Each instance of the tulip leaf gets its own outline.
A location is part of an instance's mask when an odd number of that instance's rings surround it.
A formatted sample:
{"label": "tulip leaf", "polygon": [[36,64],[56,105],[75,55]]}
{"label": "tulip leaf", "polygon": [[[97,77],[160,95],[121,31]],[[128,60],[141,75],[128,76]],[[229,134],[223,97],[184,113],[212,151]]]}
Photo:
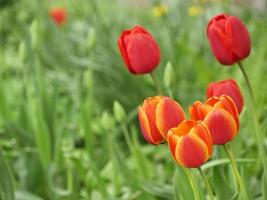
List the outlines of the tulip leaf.
{"label": "tulip leaf", "polygon": [[180,196],[179,190],[178,185],[179,187],[178,181],[179,177],[177,176],[179,176],[177,170],[179,169],[176,169],[173,177],[173,186],[174,200],[178,200],[182,199]]}
{"label": "tulip leaf", "polygon": [[158,183],[146,181],[142,184],[142,189],[151,194],[154,196],[161,197],[167,200],[172,200],[172,187],[169,185],[163,185],[162,183]]}
{"label": "tulip leaf", "polygon": [[[263,198],[261,199],[267,199],[267,180],[266,176],[263,176],[262,180],[262,184]],[[265,170],[264,173],[266,173]]]}
{"label": "tulip leaf", "polygon": [[220,200],[227,199],[231,199],[231,196],[232,198],[234,192],[231,189],[225,176],[224,175],[223,170],[225,169],[221,168],[213,168],[213,183],[217,199]]}
{"label": "tulip leaf", "polygon": [[15,196],[16,196],[16,200],[42,200],[44,199],[40,197],[26,191],[21,190],[17,190],[19,191],[16,191]]}
{"label": "tulip leaf", "polygon": [[179,167],[178,166],[175,170],[173,178],[173,183],[174,199],[177,200],[181,200],[179,199],[185,200],[190,199],[194,199],[194,194],[192,188],[190,184],[190,182],[186,174],[185,170]]}
{"label": "tulip leaf", "polygon": [[[201,167],[204,170],[217,166],[228,164],[231,162],[227,159],[215,159],[217,160],[213,160],[206,163]],[[240,159],[236,159],[236,162],[239,163],[252,163],[256,161],[255,159],[244,159],[238,158]]]}
{"label": "tulip leaf", "polygon": [[7,200],[15,200],[14,193],[14,189],[13,178],[9,167],[5,159],[1,149],[0,150],[0,186],[0,199]]}

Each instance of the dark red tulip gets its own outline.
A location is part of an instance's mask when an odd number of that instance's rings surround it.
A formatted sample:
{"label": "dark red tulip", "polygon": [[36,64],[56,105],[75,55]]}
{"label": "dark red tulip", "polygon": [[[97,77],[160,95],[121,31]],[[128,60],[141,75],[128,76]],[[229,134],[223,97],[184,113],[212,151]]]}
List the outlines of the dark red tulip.
{"label": "dark red tulip", "polygon": [[208,25],[207,30],[207,34],[210,44],[213,53],[219,62],[224,65],[231,65],[242,60],[247,57],[250,53],[250,36],[248,31],[246,27],[241,20],[236,17],[225,14],[219,14],[211,19]]}
{"label": "dark red tulip", "polygon": [[214,96],[220,97],[222,95],[226,95],[231,97],[236,105],[237,108],[240,115],[244,105],[244,101],[243,96],[239,87],[235,80],[231,79],[226,79],[228,80],[224,80],[217,82],[213,82],[209,84],[207,89],[206,96],[207,94],[207,99]]}
{"label": "dark red tulip", "polygon": [[118,45],[123,59],[129,71],[134,74],[142,74],[151,73],[158,65],[160,61],[160,49],[153,37],[146,29],[140,26],[136,26],[131,29],[123,31],[118,41]]}
{"label": "dark red tulip", "polygon": [[49,14],[55,24],[60,26],[65,24],[67,17],[67,13],[65,9],[63,8],[52,8],[49,12]]}

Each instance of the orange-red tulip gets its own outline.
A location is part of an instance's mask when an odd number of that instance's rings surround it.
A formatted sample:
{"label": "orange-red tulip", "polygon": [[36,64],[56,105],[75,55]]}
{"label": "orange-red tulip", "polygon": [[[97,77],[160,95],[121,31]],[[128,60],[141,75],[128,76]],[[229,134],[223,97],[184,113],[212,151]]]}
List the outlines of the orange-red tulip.
{"label": "orange-red tulip", "polygon": [[205,104],[201,102],[197,101],[191,106],[189,110],[191,119],[198,120],[202,120],[206,124],[210,131],[211,139],[212,137],[213,144],[217,145],[221,145],[226,143],[234,139],[238,132],[239,128],[239,123],[238,112],[236,107],[232,99],[228,96],[223,95],[219,97],[212,97],[207,100]]}
{"label": "orange-red tulip", "polygon": [[55,24],[60,26],[65,24],[67,17],[67,13],[65,9],[63,8],[52,8],[49,12],[49,14]]}
{"label": "orange-red tulip", "polygon": [[140,126],[144,137],[146,141],[152,144],[158,144],[163,142],[167,137],[167,133],[169,129],[175,127],[185,119],[185,115],[183,110],[179,103],[178,103],[169,97],[158,96],[148,98],[144,101],[143,105],[139,107],[139,111],[138,114]]}
{"label": "orange-red tulip", "polygon": [[249,33],[246,27],[241,20],[236,17],[225,14],[220,14],[213,17],[210,21],[207,28],[207,34],[210,44],[213,53],[219,62],[224,65],[231,65],[242,60],[247,57],[250,53],[250,38]]}
{"label": "orange-red tulip", "polygon": [[173,157],[177,162],[179,164],[184,167],[191,168],[198,168],[210,158],[212,154],[212,142],[209,130],[203,122],[199,121],[191,120],[181,122],[176,128],[169,129],[168,136],[167,140],[169,145],[169,147]]}
{"label": "orange-red tulip", "polygon": [[123,31],[119,38],[118,43],[119,49],[121,53],[123,59],[129,71],[134,74],[142,74],[151,73],[158,65],[160,61],[160,49],[158,45],[151,34],[144,28],[140,26],[136,26],[131,29]]}
{"label": "orange-red tulip", "polygon": [[241,113],[242,110],[244,105],[244,101],[243,96],[239,87],[235,80],[231,79],[226,79],[228,80],[223,80],[218,82],[214,82],[210,83],[207,89],[206,96],[207,94],[207,99],[214,96],[220,97],[218,96],[225,95],[230,96],[233,100],[234,101],[239,113]]}

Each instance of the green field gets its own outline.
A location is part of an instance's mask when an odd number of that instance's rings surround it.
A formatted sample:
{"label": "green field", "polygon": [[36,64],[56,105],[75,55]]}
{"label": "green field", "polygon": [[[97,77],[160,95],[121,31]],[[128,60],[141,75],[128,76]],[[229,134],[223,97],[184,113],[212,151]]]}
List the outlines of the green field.
{"label": "green field", "polygon": [[[231,78],[237,81],[244,95],[245,106],[240,116],[240,129],[236,138],[231,142],[241,176],[245,182],[250,199],[267,200],[267,178],[265,181],[258,149],[247,87],[238,66],[223,66],[216,61],[211,51],[206,34],[206,27],[211,17],[223,11],[239,17],[246,25],[251,35],[251,54],[243,63],[251,81],[254,90],[261,133],[266,137],[262,142],[266,149],[267,142],[267,8],[257,8],[249,3],[229,1],[189,1],[183,0],[161,1],[167,9],[165,13],[154,13],[159,1],[149,1],[141,4],[123,0],[0,0],[0,200],[163,200],[194,200],[194,195],[189,181],[184,171],[173,160],[167,144],[157,145],[147,144],[142,135],[137,116],[137,107],[148,97],[158,94],[150,75],[136,76],[128,72],[119,52],[117,41],[122,31],[139,24],[147,28],[161,48],[161,61],[155,73],[164,94],[172,97],[180,103],[188,116],[188,107],[197,100],[205,101],[207,85],[211,82]],[[239,193],[237,184],[227,157],[222,148],[215,145],[212,159],[201,166],[211,185],[217,200],[232,200]],[[57,26],[48,15],[50,9],[59,6],[65,8],[68,14],[66,22],[63,26]],[[191,169],[201,200],[209,199],[204,183],[196,169]]]}

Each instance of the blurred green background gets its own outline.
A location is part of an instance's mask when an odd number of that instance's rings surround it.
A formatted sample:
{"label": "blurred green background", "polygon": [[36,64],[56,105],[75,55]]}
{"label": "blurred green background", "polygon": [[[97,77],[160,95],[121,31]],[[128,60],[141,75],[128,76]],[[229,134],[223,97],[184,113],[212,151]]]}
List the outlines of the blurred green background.
{"label": "blurred green background", "polygon": [[[209,82],[230,78],[235,78],[242,89],[245,99],[246,105],[241,117],[241,129],[238,136],[233,143],[236,157],[242,158],[238,164],[248,187],[252,199],[265,199],[263,191],[267,191],[262,184],[262,173],[255,142],[255,138],[250,111],[247,107],[247,91],[241,74],[237,66],[229,67],[221,66],[214,58],[210,50],[205,31],[208,21],[212,16],[221,12],[228,12],[241,18],[247,26],[251,34],[252,42],[252,53],[244,63],[249,75],[255,92],[263,130],[266,134],[267,113],[267,21],[266,2],[260,0],[252,3],[244,1],[197,0],[193,1],[174,0],[169,1],[87,0],[0,0],[0,7],[0,200],[56,200],[60,199],[81,200],[85,199],[100,200],[136,200],[192,200],[193,196],[190,185],[184,173],[172,160],[167,145],[154,146],[146,144],[141,134],[136,115],[136,109],[146,97],[156,95],[157,93],[149,76],[134,76],[127,71],[118,51],[117,42],[120,32],[137,24],[144,25],[152,34],[161,47],[161,63],[155,72],[166,95],[173,95],[187,111],[190,104],[197,100],[206,100],[205,91]],[[216,146],[212,161],[203,166],[209,178],[218,199],[227,200],[233,196],[236,190],[236,184],[228,164],[222,159],[226,156]],[[48,13],[51,8],[60,6],[65,8],[68,14],[66,25],[60,27],[55,25],[49,17]],[[206,193],[199,176],[195,174],[203,200]],[[167,62],[173,71],[166,70]]]}

